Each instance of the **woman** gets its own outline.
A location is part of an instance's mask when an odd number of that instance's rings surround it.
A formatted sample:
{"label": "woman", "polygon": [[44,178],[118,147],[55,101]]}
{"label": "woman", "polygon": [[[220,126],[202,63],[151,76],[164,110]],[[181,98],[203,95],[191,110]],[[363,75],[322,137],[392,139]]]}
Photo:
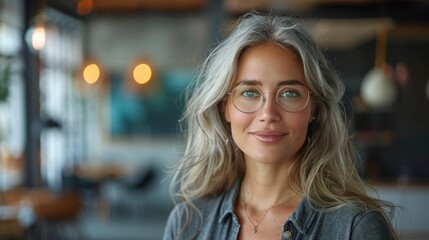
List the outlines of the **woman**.
{"label": "woman", "polygon": [[181,203],[177,205],[170,215],[165,231],[164,239],[388,239],[397,238],[384,210],[389,204],[370,197],[365,193],[365,186],[355,169],[353,152],[340,102],[344,92],[343,84],[309,36],[300,22],[290,18],[250,13],[240,19],[239,23],[231,35],[214,50],[200,68],[188,102],[184,118],[187,122],[187,146],[174,178]]}

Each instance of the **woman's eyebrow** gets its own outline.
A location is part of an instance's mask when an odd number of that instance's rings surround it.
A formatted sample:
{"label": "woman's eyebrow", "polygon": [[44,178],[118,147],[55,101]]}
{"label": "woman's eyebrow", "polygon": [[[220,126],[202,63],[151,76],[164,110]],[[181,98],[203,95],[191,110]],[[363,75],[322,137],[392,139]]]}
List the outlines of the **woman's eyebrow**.
{"label": "woman's eyebrow", "polygon": [[[241,85],[248,85],[252,86],[256,85],[261,86],[263,85],[262,81],[256,80],[240,80],[236,85],[236,86]],[[278,86],[295,85],[299,85],[306,86],[300,81],[295,79],[292,79],[288,80],[284,80],[280,82],[277,84]]]}
{"label": "woman's eyebrow", "polygon": [[285,80],[278,83],[278,86],[293,85],[300,85],[305,86],[304,83],[301,82],[301,81],[294,79],[290,79],[292,80]]}
{"label": "woman's eyebrow", "polygon": [[262,84],[262,82],[257,80],[243,80],[239,81],[236,85],[236,86],[241,85],[257,85],[261,86]]}

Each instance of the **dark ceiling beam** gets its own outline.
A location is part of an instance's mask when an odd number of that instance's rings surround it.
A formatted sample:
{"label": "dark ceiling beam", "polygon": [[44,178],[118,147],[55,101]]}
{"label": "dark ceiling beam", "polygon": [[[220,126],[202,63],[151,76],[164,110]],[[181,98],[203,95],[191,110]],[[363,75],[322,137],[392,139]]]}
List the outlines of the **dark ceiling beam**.
{"label": "dark ceiling beam", "polygon": [[[415,1],[411,0],[407,1],[388,0],[382,1],[335,1],[331,0],[295,1],[291,1],[284,0],[282,1],[275,1],[275,5],[268,1],[264,4],[258,4],[256,10],[262,12],[276,12],[280,14],[291,15],[298,15],[304,18],[341,19],[353,19],[376,18],[389,18],[397,21],[406,22],[429,22],[429,1]],[[229,14],[233,16],[238,17],[250,10],[250,8],[241,7],[229,9]],[[235,7],[240,6],[235,4]],[[258,1],[252,1],[258,3]]]}
{"label": "dark ceiling beam", "polygon": [[76,8],[76,1],[68,0],[47,0],[47,5],[52,8],[69,16],[78,19],[83,20],[85,16],[82,16],[77,13]]}
{"label": "dark ceiling beam", "polygon": [[301,14],[302,17],[321,18],[385,18],[389,18],[397,21],[418,22],[429,22],[429,1],[382,1],[380,2],[376,1],[374,2],[370,2],[359,4],[322,4],[316,5],[308,11]]}
{"label": "dark ceiling beam", "polygon": [[[299,10],[288,9],[287,2],[294,2],[284,0],[284,2],[278,0],[274,6],[269,0],[260,6],[259,11],[275,11],[286,14],[297,14],[305,18],[385,18],[389,18],[403,22],[429,22],[429,1],[407,0],[398,1],[396,0],[374,1],[342,1],[318,0],[310,1],[309,6]],[[203,11],[209,7],[212,0],[94,0],[94,11],[87,16],[81,16],[77,14],[76,7],[78,0],[47,0],[48,5],[72,17],[79,18],[93,17],[99,15],[134,15],[143,13],[176,14]],[[252,9],[243,10],[239,12],[228,12],[227,8],[225,13],[235,16],[238,16]],[[225,7],[228,0],[223,0]],[[277,9],[278,5],[281,8]]]}
{"label": "dark ceiling beam", "polygon": [[208,4],[209,0],[143,0],[124,0],[120,1],[116,0],[94,0],[94,6],[93,13],[97,15],[129,15],[138,14],[144,12],[156,12],[160,13],[164,12],[168,12],[172,13],[176,12],[190,12],[204,10]]}

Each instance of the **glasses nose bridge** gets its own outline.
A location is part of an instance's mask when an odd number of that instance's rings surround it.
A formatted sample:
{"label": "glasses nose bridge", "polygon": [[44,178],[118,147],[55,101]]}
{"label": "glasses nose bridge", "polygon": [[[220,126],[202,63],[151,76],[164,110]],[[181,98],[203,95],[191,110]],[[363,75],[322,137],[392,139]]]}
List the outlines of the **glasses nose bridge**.
{"label": "glasses nose bridge", "polygon": [[263,98],[263,100],[260,107],[258,108],[260,109],[264,107],[268,100],[269,101],[270,96],[268,95],[273,95],[271,96],[275,98],[270,101],[274,100],[274,102],[276,105],[276,106],[280,107],[280,103],[279,105],[277,94],[278,96],[278,92],[263,92],[261,91]]}

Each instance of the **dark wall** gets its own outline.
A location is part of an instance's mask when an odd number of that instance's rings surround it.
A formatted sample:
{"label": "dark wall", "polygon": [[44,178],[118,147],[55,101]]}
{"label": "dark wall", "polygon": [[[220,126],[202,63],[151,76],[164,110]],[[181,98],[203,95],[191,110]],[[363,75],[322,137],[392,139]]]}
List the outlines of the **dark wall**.
{"label": "dark wall", "polygon": [[341,75],[347,87],[345,99],[349,99],[353,104],[346,105],[348,113],[353,119],[353,131],[371,133],[364,138],[360,138],[357,133],[357,144],[362,160],[362,176],[376,180],[396,180],[429,181],[429,100],[425,94],[426,85],[429,80],[429,39],[424,40],[400,38],[389,38],[387,45],[387,63],[395,69],[399,64],[405,64],[408,70],[408,81],[401,84],[397,82],[398,96],[394,105],[388,109],[380,110],[356,107],[359,96],[359,91],[362,80],[367,72],[374,67],[375,57],[375,40],[368,41],[352,49],[344,50],[334,50],[328,51],[328,56],[337,70]]}

